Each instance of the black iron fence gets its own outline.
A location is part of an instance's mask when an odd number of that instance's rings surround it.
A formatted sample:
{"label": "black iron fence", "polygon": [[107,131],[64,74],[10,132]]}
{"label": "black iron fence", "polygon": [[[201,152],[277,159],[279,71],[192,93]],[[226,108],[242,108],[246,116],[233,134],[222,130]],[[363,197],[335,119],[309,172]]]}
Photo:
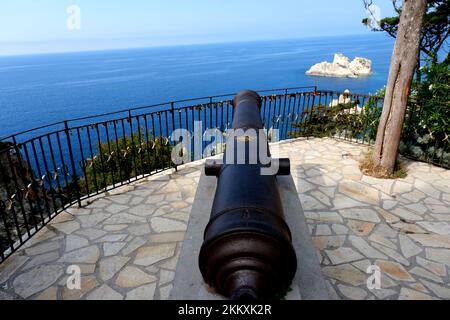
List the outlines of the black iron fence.
{"label": "black iron fence", "polygon": [[[176,167],[171,160],[172,148],[184,138],[170,139],[176,129],[186,129],[190,134],[189,139],[194,139],[195,123],[201,123],[201,130],[217,129],[224,133],[232,123],[232,99],[234,94],[223,95],[176,101],[54,123],[0,139],[0,262],[3,261],[58,214],[72,205],[81,205],[84,200],[162,171]],[[274,140],[273,133],[278,131],[280,140],[304,136],[331,136],[366,144],[373,144],[384,99],[375,96],[327,91],[320,91],[315,87],[292,88],[258,91],[262,96],[262,117],[269,136]],[[203,141],[199,147],[201,156],[191,156],[193,161],[222,151],[217,148],[207,148],[208,142]],[[196,155],[194,141],[186,152]]]}

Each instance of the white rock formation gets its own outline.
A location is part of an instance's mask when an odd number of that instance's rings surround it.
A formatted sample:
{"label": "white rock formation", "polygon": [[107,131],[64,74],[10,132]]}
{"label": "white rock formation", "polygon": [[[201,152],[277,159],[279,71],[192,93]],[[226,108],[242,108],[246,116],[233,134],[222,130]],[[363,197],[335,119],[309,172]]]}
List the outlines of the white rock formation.
{"label": "white rock formation", "polygon": [[355,78],[363,76],[367,76],[371,74],[372,70],[372,61],[368,59],[357,57],[352,61],[350,62],[349,58],[341,54],[335,54],[334,59],[332,63],[328,62],[322,62],[315,65],[311,67],[312,68],[305,73],[308,75],[316,76],[337,77],[346,77]]}

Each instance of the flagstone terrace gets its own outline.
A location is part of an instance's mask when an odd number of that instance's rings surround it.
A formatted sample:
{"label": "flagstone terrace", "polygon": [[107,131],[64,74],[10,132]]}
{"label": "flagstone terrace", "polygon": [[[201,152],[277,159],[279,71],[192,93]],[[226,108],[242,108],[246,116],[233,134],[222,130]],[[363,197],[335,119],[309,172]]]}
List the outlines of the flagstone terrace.
{"label": "flagstone terrace", "polygon": [[[450,299],[450,171],[428,164],[406,160],[408,175],[405,179],[383,180],[362,176],[357,163],[367,150],[367,146],[328,138],[305,139],[301,138],[274,144],[271,149],[279,147],[280,156],[291,158],[292,173],[328,287],[331,299]],[[81,208],[71,207],[60,214],[0,265],[0,299],[169,299],[178,260],[198,182],[205,162],[197,161],[174,170],[166,171],[84,201]],[[70,290],[67,286],[67,267],[78,265],[82,273],[80,290]],[[375,265],[381,269],[381,290],[368,290],[366,283],[368,278],[367,267]]]}

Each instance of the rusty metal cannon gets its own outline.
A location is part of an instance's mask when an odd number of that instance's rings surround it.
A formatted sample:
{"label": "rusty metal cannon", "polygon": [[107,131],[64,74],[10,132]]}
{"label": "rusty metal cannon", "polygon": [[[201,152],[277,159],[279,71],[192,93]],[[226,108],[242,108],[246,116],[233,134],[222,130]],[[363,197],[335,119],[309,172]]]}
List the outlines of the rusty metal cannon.
{"label": "rusty metal cannon", "polygon": [[276,175],[290,175],[290,159],[272,159],[270,153],[260,113],[261,107],[261,98],[255,91],[242,91],[233,99],[233,120],[232,129],[228,134],[225,154],[222,161],[208,160],[205,166],[206,176],[217,176],[217,187],[210,219],[205,231],[204,240],[199,257],[200,270],[206,283],[212,287],[219,293],[234,300],[275,299],[283,295],[289,287],[296,273],[297,261],[290,231],[284,219],[284,214],[276,179]]}

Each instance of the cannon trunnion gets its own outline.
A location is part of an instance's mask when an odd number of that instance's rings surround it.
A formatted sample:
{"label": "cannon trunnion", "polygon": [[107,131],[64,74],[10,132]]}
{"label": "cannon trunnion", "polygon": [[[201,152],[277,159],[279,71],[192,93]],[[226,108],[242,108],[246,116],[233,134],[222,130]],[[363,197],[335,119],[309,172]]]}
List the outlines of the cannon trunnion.
{"label": "cannon trunnion", "polygon": [[[271,159],[266,134],[259,134],[263,128],[260,112],[261,106],[261,99],[255,91],[243,91],[237,95],[233,101],[233,119],[232,132],[240,131],[240,134],[228,134],[226,152],[222,162],[210,160],[206,163],[205,170],[206,175],[218,177],[217,187],[210,219],[205,231],[203,244],[200,252],[199,261],[200,270],[205,281],[219,293],[229,298],[238,300],[273,299],[280,297],[287,291],[295,275],[297,264],[297,260],[289,228],[284,219],[283,208],[277,184],[276,175],[290,175],[290,164],[288,159]],[[275,165],[277,168],[269,173],[263,170]],[[244,148],[236,147],[240,142]],[[256,135],[248,134],[256,131]]]}

